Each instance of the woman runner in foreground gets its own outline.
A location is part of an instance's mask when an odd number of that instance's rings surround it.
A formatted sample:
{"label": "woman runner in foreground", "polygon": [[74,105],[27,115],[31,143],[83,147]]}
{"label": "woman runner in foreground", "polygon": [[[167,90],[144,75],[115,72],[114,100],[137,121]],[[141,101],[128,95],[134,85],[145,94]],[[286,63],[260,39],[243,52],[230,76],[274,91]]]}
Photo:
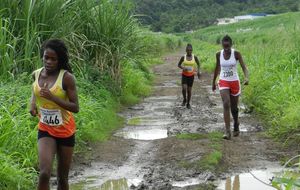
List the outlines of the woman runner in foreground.
{"label": "woman runner in foreground", "polygon": [[186,55],[182,56],[178,64],[178,66],[181,70],[182,68],[182,81],[181,79],[182,87],[183,101],[182,106],[186,106],[189,109],[191,109],[190,103],[192,92],[192,88],[194,80],[194,76],[196,72],[199,79],[200,79],[200,63],[198,58],[193,53],[192,55],[193,49],[193,48],[191,44],[187,44],[186,51]]}
{"label": "woman runner in foreground", "polygon": [[245,77],[244,81],[244,85],[248,85],[249,81],[248,71],[246,66],[243,60],[241,53],[233,49],[232,48],[232,40],[227,34],[222,40],[223,51],[222,50],[216,54],[216,64],[212,86],[212,90],[215,91],[216,89],[216,80],[219,74],[220,78],[218,84],[223,103],[223,109],[224,119],[226,131],[223,138],[229,140],[231,139],[230,120],[230,110],[233,117],[234,123],[234,127],[233,136],[237,137],[239,134],[239,125],[240,125],[238,117],[239,112],[238,107],[239,96],[241,92],[241,88],[237,68],[237,63],[239,62],[242,68]]}
{"label": "woman runner in foreground", "polygon": [[68,178],[73,152],[73,148],[75,144],[75,122],[72,112],[76,114],[79,110],[78,100],[74,76],[70,73],[73,73],[69,64],[68,51],[63,41],[54,39],[46,42],[42,45],[41,55],[44,65],[45,66],[33,72],[33,77],[34,81],[30,112],[32,116],[39,116],[38,133],[38,146],[39,166],[40,170],[37,190],[50,190],[49,182],[51,174],[53,160],[56,153],[57,161],[57,172],[58,190],[69,190]]}

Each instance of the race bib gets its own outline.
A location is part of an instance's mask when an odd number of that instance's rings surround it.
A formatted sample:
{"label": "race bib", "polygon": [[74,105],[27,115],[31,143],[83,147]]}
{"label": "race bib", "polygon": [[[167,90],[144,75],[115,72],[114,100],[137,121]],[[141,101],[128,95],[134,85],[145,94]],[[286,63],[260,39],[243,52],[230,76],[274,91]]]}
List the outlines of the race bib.
{"label": "race bib", "polygon": [[191,72],[195,69],[191,66],[186,66],[185,68],[187,72]]}
{"label": "race bib", "polygon": [[232,77],[234,74],[233,69],[234,68],[230,67],[226,69],[224,69],[223,74],[224,79],[225,78]]}
{"label": "race bib", "polygon": [[63,124],[62,113],[61,115],[61,110],[52,110],[41,108],[40,109],[41,118],[40,116],[40,122],[50,126],[58,126]]}

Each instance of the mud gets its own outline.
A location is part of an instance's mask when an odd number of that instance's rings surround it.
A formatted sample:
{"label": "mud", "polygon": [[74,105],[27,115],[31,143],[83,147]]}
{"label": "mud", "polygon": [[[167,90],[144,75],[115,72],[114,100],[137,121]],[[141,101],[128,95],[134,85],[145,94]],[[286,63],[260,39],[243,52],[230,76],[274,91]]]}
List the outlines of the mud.
{"label": "mud", "polygon": [[[70,179],[72,184],[70,189],[122,189],[223,189],[226,178],[254,169],[262,171],[274,165],[278,165],[277,161],[282,157],[287,155],[291,152],[286,152],[278,145],[264,135],[263,125],[254,116],[247,114],[245,106],[241,103],[240,109],[241,123],[241,136],[229,141],[222,141],[222,148],[223,156],[218,171],[206,171],[196,167],[183,168],[182,163],[191,163],[201,159],[211,150],[210,143],[207,139],[191,140],[183,140],[176,138],[176,134],[189,133],[207,133],[217,131],[222,132],[224,127],[222,116],[222,105],[218,92],[211,92],[210,88],[211,80],[211,74],[203,73],[201,80],[196,79],[193,87],[192,110],[181,106],[180,72],[177,68],[177,62],[180,58],[179,54],[172,54],[164,58],[165,64],[154,66],[153,71],[156,75],[154,83],[153,94],[149,97],[144,99],[140,104],[127,108],[120,114],[126,119],[127,123],[124,127],[115,133],[111,140],[103,143],[98,143],[91,145],[91,149],[88,153],[76,156]],[[244,175],[240,175],[239,183],[246,181]]]}

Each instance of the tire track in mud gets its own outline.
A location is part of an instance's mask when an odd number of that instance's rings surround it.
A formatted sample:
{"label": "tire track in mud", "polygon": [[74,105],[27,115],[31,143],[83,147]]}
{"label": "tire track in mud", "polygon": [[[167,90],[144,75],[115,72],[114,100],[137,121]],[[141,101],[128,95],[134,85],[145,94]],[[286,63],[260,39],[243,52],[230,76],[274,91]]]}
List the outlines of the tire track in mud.
{"label": "tire track in mud", "polygon": [[223,158],[221,162],[222,172],[202,171],[198,168],[188,168],[182,167],[181,162],[191,162],[199,160],[210,151],[208,140],[181,140],[176,138],[176,134],[189,133],[207,133],[215,131],[223,131],[223,124],[221,100],[218,93],[212,93],[210,90],[211,76],[203,73],[202,80],[195,79],[192,100],[192,109],[189,110],[180,106],[181,102],[180,71],[177,67],[177,63],[181,55],[177,53],[164,57],[165,64],[155,66],[153,70],[156,75],[153,93],[150,97],[146,98],[138,105],[125,109],[121,114],[127,121],[125,127],[116,132],[113,138],[107,142],[94,144],[89,154],[75,159],[75,165],[72,171],[71,180],[71,189],[122,189],[208,189],[207,183],[253,168],[261,169],[270,166],[277,165],[276,160],[285,153],[273,142],[261,135],[262,125],[252,116],[243,112],[244,106],[241,106],[241,136],[230,141],[222,141]]}

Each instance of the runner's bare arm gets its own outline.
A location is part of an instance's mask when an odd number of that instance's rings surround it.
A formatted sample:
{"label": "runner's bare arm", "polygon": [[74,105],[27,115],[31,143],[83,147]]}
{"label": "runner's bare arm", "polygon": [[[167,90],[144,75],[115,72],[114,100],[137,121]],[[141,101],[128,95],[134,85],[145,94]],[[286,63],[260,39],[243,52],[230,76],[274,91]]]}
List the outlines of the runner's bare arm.
{"label": "runner's bare arm", "polygon": [[36,98],[33,92],[32,93],[31,98],[30,111],[29,111],[31,115],[35,117],[37,114],[36,99]]}
{"label": "runner's bare arm", "polygon": [[199,74],[200,72],[200,68],[201,64],[200,66],[200,61],[196,55],[195,57],[195,61],[197,65],[198,70],[197,71]]}
{"label": "runner's bare arm", "polygon": [[244,80],[244,85],[248,85],[249,83],[249,74],[246,64],[245,65],[244,61],[240,52],[236,51],[236,57],[239,62],[241,66],[245,77]]}
{"label": "runner's bare arm", "polygon": [[220,73],[220,53],[219,51],[216,55],[216,65],[215,67],[213,81],[212,86],[212,90],[215,91],[216,89],[216,80],[218,76]]}
{"label": "runner's bare arm", "polygon": [[178,64],[178,67],[181,69],[185,69],[182,67],[182,63],[184,62],[184,57],[182,56]]}
{"label": "runner's bare arm", "polygon": [[[29,111],[31,115],[35,117],[37,114],[36,99],[35,94],[34,96],[34,92],[32,92],[30,103],[30,111]],[[32,75],[33,81],[35,80],[35,76],[34,73]]]}
{"label": "runner's bare arm", "polygon": [[197,65],[197,75],[200,80],[200,68],[201,64],[200,66],[200,61],[196,55],[195,57],[195,61]]}
{"label": "runner's bare arm", "polygon": [[64,75],[63,86],[66,91],[67,95],[69,99],[69,101],[68,102],[64,101],[60,102],[63,104],[59,105],[66,109],[75,113],[78,113],[79,111],[79,107],[77,91],[74,76],[68,72]]}
{"label": "runner's bare arm", "polygon": [[71,74],[67,72],[66,72],[63,79],[63,88],[66,92],[69,100],[67,101],[64,100],[52,95],[48,88],[42,88],[40,94],[41,92],[41,96],[52,101],[64,109],[65,109],[74,113],[78,113],[79,112],[79,108],[78,97],[75,82],[74,76]]}

